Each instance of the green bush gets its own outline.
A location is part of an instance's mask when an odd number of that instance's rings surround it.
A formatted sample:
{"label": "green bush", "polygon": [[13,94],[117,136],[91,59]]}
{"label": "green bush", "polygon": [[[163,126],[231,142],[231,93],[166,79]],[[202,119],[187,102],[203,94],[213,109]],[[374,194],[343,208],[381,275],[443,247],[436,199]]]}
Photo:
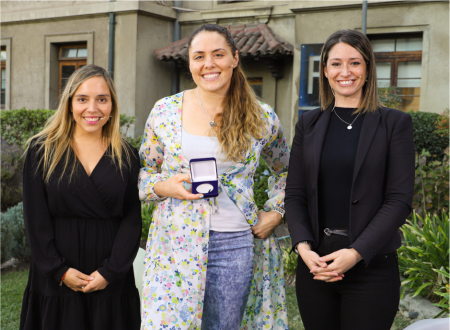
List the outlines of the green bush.
{"label": "green bush", "polygon": [[[448,282],[449,262],[449,217],[447,212],[443,212],[441,217],[428,214],[423,218],[418,215],[414,214],[412,221],[408,221],[401,229],[405,238],[404,245],[399,248],[399,266],[401,274],[406,278],[402,283],[402,297],[407,288],[413,291],[413,296],[422,295],[438,303],[440,307],[448,306],[448,295],[445,294],[445,282]],[[423,226],[419,225],[423,222]],[[448,312],[448,309],[443,311]]]}
{"label": "green bush", "polygon": [[296,275],[296,272],[298,260],[298,256],[299,255],[294,252],[290,253],[291,249],[291,244],[292,244],[290,239],[286,240],[284,237],[284,240],[286,247],[281,246],[283,261],[283,270],[285,275],[294,276]]}
{"label": "green bush", "polygon": [[434,133],[442,137],[448,137],[449,135],[449,109],[447,108],[438,118],[435,124],[436,129]]}
{"label": "green bush", "polygon": [[44,110],[40,109],[34,110],[27,110],[25,108],[18,110],[3,110],[0,112],[1,124],[1,137],[9,144],[16,144],[23,146],[28,139],[42,130],[48,118],[50,118],[55,112],[55,110]]}
{"label": "green bush", "polygon": [[31,255],[26,236],[24,222],[23,211],[23,207],[22,203],[20,203],[13,207],[9,208],[6,212],[1,214],[1,261],[2,263],[13,258],[24,261],[29,260]]}
{"label": "green bush", "polygon": [[254,177],[254,184],[253,188],[254,194],[254,199],[259,210],[263,210],[264,205],[268,198],[268,179],[270,175],[269,167],[267,165],[264,160],[260,156],[259,164],[255,172]]}
{"label": "green bush", "polygon": [[150,203],[142,203],[142,209],[141,207],[142,217],[142,227],[141,240],[147,240],[148,238],[149,230],[151,225],[152,219],[152,215],[155,208],[155,204],[152,202],[148,202]]}
{"label": "green bush", "polygon": [[413,199],[413,207],[416,213],[424,217],[426,213],[436,214],[443,212],[448,212],[449,208],[449,165],[447,156],[446,155],[442,161],[436,160],[427,162],[427,157],[431,157],[429,153],[423,150],[416,158],[415,189]]}
{"label": "green bush", "polygon": [[23,152],[22,148],[16,144],[9,145],[4,139],[1,139],[1,150],[2,154],[1,161],[1,211],[5,212],[8,208],[18,204],[22,199],[22,175],[21,170],[23,166],[24,160],[22,156]]}
{"label": "green bush", "polygon": [[412,116],[413,124],[413,133],[416,152],[420,154],[424,148],[426,150],[431,154],[431,158],[441,160],[444,156],[444,151],[449,145],[449,140],[448,135],[439,135],[434,132],[439,128],[435,127],[440,120],[442,115],[436,113],[422,112],[419,111],[415,112],[412,111],[408,113]]}

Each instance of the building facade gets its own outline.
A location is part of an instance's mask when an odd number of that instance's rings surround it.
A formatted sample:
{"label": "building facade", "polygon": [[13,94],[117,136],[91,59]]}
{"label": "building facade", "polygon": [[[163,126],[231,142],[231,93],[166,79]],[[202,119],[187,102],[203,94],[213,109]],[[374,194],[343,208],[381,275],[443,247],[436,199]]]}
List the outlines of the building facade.
{"label": "building facade", "polygon": [[[328,36],[336,30],[349,29],[362,30],[362,1],[162,1],[1,1],[1,54],[2,84],[1,105],[3,109],[37,108],[56,109],[59,94],[70,74],[80,66],[92,63],[111,69],[117,89],[121,112],[136,117],[136,125],[127,131],[134,136],[141,135],[148,115],[156,101],[172,92],[190,88],[194,85],[182,60],[173,56],[158,57],[156,51],[169,48],[178,40],[183,40],[204,23],[213,23],[240,30],[242,43],[240,51],[243,67],[252,86],[263,101],[274,107],[285,129],[288,139],[292,140],[299,111],[307,111],[318,106],[318,61],[321,47]],[[442,113],[449,105],[449,1],[396,1],[368,0],[367,33],[376,53],[377,71],[380,91],[385,99],[403,110],[417,110]],[[286,46],[291,52],[277,53],[269,39],[273,38]],[[263,27],[259,35],[257,26]]]}

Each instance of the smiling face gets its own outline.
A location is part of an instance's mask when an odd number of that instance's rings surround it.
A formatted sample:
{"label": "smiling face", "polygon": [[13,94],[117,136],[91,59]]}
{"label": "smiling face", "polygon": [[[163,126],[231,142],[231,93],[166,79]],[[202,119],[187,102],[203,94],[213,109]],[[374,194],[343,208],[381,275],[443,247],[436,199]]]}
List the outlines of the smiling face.
{"label": "smiling face", "polygon": [[192,41],[189,50],[189,67],[194,81],[199,88],[205,91],[217,93],[225,95],[229,89],[233,70],[237,65],[239,60],[237,50],[234,55],[231,48],[227,43],[226,39],[220,34],[216,32],[209,32],[203,31],[196,35]]}
{"label": "smiling face", "polygon": [[327,62],[324,68],[324,73],[328,80],[331,87],[334,91],[337,106],[350,107],[357,107],[362,96],[362,89],[365,83],[368,74],[366,64],[362,55],[354,48],[346,43],[341,42],[336,44],[330,49]]}
{"label": "smiling face", "polygon": [[83,82],[77,89],[72,98],[71,109],[73,117],[76,123],[74,132],[74,136],[85,133],[92,134],[101,134],[102,127],[108,123],[108,119],[111,114],[113,104],[110,91],[108,85],[103,77],[93,77]]}

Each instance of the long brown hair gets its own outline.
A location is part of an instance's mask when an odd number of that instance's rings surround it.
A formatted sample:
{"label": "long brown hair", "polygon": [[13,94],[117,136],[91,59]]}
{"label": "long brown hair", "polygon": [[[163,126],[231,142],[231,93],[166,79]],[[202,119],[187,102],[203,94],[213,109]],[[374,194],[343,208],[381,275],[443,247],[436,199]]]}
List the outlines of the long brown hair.
{"label": "long brown hair", "polygon": [[[262,108],[253,90],[248,83],[239,61],[237,66],[233,70],[229,89],[223,101],[222,107],[223,109],[222,113],[217,114],[214,119],[217,124],[215,128],[218,140],[221,146],[221,150],[225,155],[226,159],[235,162],[243,160],[245,155],[251,148],[251,138],[259,139],[265,131],[264,129],[265,125],[263,117]],[[231,48],[233,56],[236,54],[237,48],[231,35],[226,28],[215,24],[204,24],[193,33],[189,40],[189,49],[192,41],[200,32],[216,32],[223,36]]]}
{"label": "long brown hair", "polygon": [[374,53],[369,39],[363,33],[353,30],[341,30],[336,32],[335,32],[328,38],[323,46],[320,59],[319,74],[319,94],[322,110],[326,110],[329,106],[335,102],[335,98],[331,91],[331,87],[328,80],[324,74],[324,68],[327,64],[329,53],[332,47],[338,43],[345,43],[356,49],[363,57],[366,64],[367,76],[367,80],[362,89],[362,97],[358,106],[358,108],[355,112],[376,112],[382,105],[378,95],[376,68]]}
{"label": "long brown hair", "polygon": [[74,129],[76,124],[71,113],[71,104],[73,95],[83,82],[93,77],[103,77],[108,85],[111,94],[112,104],[112,108],[110,121],[102,127],[102,138],[105,146],[110,143],[111,157],[116,165],[122,170],[122,151],[125,151],[125,157],[129,165],[131,164],[130,155],[130,148],[128,144],[122,137],[120,133],[120,117],[116,92],[113,81],[107,71],[101,67],[96,65],[91,64],[80,68],[73,73],[68,80],[60,98],[58,108],[55,114],[47,120],[43,130],[28,140],[26,144],[28,149],[32,141],[38,147],[37,152],[42,153],[37,169],[42,166],[43,174],[43,178],[47,183],[60,160],[64,157],[65,161],[64,168],[59,179],[61,179],[67,168],[71,165],[70,179],[71,178],[78,163],[77,161],[70,162],[74,153],[71,147]]}

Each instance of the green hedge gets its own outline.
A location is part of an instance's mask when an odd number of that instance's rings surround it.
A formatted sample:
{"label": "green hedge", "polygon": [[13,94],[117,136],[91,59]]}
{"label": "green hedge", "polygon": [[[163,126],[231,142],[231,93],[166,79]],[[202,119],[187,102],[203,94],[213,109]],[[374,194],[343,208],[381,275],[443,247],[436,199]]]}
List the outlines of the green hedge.
{"label": "green hedge", "polygon": [[442,159],[444,156],[444,151],[449,145],[449,139],[447,134],[443,136],[435,133],[437,129],[436,122],[443,116],[436,113],[422,112],[418,111],[416,112],[409,112],[413,119],[414,140],[416,151],[419,155],[424,148],[431,154],[431,158],[436,159]]}

